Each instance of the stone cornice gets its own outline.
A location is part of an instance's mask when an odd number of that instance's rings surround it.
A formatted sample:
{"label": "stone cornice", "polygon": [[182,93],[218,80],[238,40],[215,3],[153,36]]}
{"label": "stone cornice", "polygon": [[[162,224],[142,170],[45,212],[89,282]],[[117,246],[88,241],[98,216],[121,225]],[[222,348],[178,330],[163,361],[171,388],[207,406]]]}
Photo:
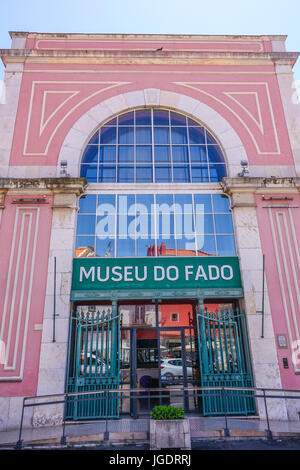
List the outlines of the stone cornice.
{"label": "stone cornice", "polygon": [[261,194],[266,192],[269,193],[296,193],[300,192],[300,177],[285,177],[281,178],[277,177],[247,177],[231,178],[227,177],[222,179],[221,185],[223,190],[225,194],[231,195],[235,193],[259,193]]}
{"label": "stone cornice", "polygon": [[11,194],[44,194],[74,193],[78,195],[82,194],[87,186],[87,182],[85,178],[71,178],[66,178],[0,178],[0,193]]}
{"label": "stone cornice", "polygon": [[195,39],[208,39],[212,40],[216,39],[218,40],[222,39],[239,40],[286,40],[287,36],[282,34],[274,35],[220,35],[198,34],[194,34],[190,35],[186,34],[136,34],[100,33],[62,33],[40,32],[16,31],[9,31],[10,38],[19,37],[42,38],[63,38],[65,39],[70,38],[83,39],[81,38],[98,39],[164,39],[184,39],[188,40]]}
{"label": "stone cornice", "polygon": [[98,50],[100,49],[93,50],[59,49],[55,50],[51,49],[50,50],[22,49],[0,49],[0,56],[7,61],[11,58],[17,58],[24,61],[29,59],[38,58],[90,58],[156,58],[166,59],[171,58],[178,59],[182,58],[197,59],[234,59],[247,60],[251,59],[260,60],[268,60],[273,62],[282,60],[295,62],[299,56],[299,52],[254,52],[232,51],[206,51],[184,50],[165,50],[132,50],[128,49]]}

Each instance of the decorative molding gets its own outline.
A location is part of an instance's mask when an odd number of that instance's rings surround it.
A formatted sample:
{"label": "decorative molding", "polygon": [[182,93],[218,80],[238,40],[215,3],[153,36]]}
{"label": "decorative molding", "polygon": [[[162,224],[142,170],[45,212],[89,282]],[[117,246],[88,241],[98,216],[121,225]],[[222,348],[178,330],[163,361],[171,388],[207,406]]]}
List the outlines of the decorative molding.
{"label": "decorative molding", "polygon": [[[35,266],[36,251],[39,222],[40,208],[27,206],[29,207],[17,207],[12,242],[4,301],[0,333],[0,338],[4,342],[6,354],[2,375],[0,381],[13,380],[22,380],[23,376],[25,358],[28,335],[28,329],[32,291],[33,277]],[[14,376],[9,375],[10,372],[15,372]]]}
{"label": "decorative molding", "polygon": [[[289,346],[292,350],[293,341],[300,341],[298,318],[299,320],[300,302],[300,282],[296,267],[300,273],[300,263],[299,250],[296,237],[294,222],[290,208],[283,210],[277,210],[274,215],[270,207],[269,209],[269,218],[277,268],[279,279],[281,296],[283,304],[284,316],[288,333]],[[293,364],[295,374],[300,372],[300,367],[297,367],[297,364]],[[293,283],[296,298],[294,298],[292,288]],[[282,225],[280,222],[280,217],[282,217]],[[289,228],[292,234],[290,238]],[[286,250],[284,241],[287,246],[287,252]]]}

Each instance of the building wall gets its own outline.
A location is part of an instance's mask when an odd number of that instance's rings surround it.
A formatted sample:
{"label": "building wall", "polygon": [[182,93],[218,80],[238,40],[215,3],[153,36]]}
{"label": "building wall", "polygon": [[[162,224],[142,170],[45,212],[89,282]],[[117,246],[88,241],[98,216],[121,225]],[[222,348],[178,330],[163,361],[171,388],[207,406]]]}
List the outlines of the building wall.
{"label": "building wall", "polygon": [[[78,197],[86,183],[77,181],[82,153],[90,137],[100,125],[120,112],[145,106],[164,107],[182,112],[205,124],[219,140],[226,157],[229,177],[223,183],[214,185],[215,190],[223,190],[230,196],[245,295],[244,306],[247,316],[255,381],[256,386],[300,388],[299,368],[292,353],[298,339],[300,305],[299,294],[299,175],[300,161],[299,104],[294,103],[292,65],[298,55],[285,53],[284,36],[236,37],[232,36],[53,35],[15,33],[11,50],[0,51],[6,66],[5,84],[6,98],[0,109],[1,133],[0,137],[1,207],[0,241],[3,252],[1,261],[2,337],[9,354],[0,369],[0,406],[5,410],[2,426],[13,426],[21,401],[10,397],[64,392],[70,305],[69,301]],[[57,301],[56,336],[53,342],[53,259],[57,258]],[[266,259],[264,337],[261,337],[262,267],[263,253]],[[290,412],[282,402],[272,405],[273,417],[295,416],[295,407]],[[279,204],[289,204],[294,207],[276,208],[276,202],[264,201],[263,196],[292,196],[292,200],[281,200]],[[67,159],[70,179],[56,184],[54,179],[61,176],[60,163]],[[238,178],[242,158],[249,162],[249,178]],[[24,197],[44,199],[45,203],[23,204],[12,199]],[[287,349],[278,349],[277,334],[285,334],[288,340]],[[175,186],[166,184],[160,188],[169,192]],[[283,367],[283,356],[288,358],[289,369]],[[50,422],[54,419],[51,414],[40,422]],[[186,190],[186,185],[176,185],[176,190]],[[103,190],[114,190],[112,186],[103,184]],[[127,185],[117,185],[119,190],[129,189]],[[188,188],[200,189],[196,183]],[[15,357],[11,356],[14,345]]]}

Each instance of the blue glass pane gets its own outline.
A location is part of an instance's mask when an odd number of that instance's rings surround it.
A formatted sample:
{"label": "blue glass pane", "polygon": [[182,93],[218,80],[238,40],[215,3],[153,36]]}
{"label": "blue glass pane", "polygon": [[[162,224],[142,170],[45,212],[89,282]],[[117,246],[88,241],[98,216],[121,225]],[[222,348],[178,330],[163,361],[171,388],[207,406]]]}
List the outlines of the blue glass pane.
{"label": "blue glass pane", "polygon": [[139,183],[146,182],[153,182],[153,170],[152,166],[136,166],[136,182],[141,182]]}
{"label": "blue glass pane", "polygon": [[153,215],[146,212],[146,207],[140,204],[135,206],[136,211],[132,220],[128,227],[128,233],[131,238],[141,239],[147,239],[152,236],[154,237],[154,223],[152,223]]}
{"label": "blue glass pane", "polygon": [[233,235],[218,235],[216,236],[217,242],[218,256],[233,256],[236,254],[234,238]]}
{"label": "blue glass pane", "polygon": [[136,161],[137,163],[148,162],[152,162],[152,147],[150,146],[136,146]]}
{"label": "blue glass pane", "polygon": [[226,177],[226,169],[225,165],[221,164],[214,164],[216,165],[211,165],[209,166],[210,172],[210,181],[212,182],[216,182],[221,181],[223,177]]}
{"label": "blue glass pane", "polygon": [[135,214],[133,215],[124,214],[122,215],[120,214],[117,219],[117,237],[123,239],[131,238],[135,238],[136,232],[136,221]]}
{"label": "blue glass pane", "polygon": [[212,235],[200,235],[198,236],[197,237],[197,243],[198,255],[209,255],[213,254],[214,255],[216,254],[216,250],[215,237]]}
{"label": "blue glass pane", "polygon": [[229,212],[230,210],[230,201],[228,197],[224,195],[220,194],[214,194],[212,195],[213,199],[214,211],[216,213],[220,213]]}
{"label": "blue glass pane", "polygon": [[171,130],[172,145],[173,144],[187,144],[187,129],[185,128],[179,128],[181,127],[176,128],[172,127]]}
{"label": "blue glass pane", "polygon": [[97,223],[95,232],[97,240],[98,239],[104,240],[102,239],[107,238],[113,239],[115,237],[116,227],[116,219],[115,214],[110,213],[105,213],[105,214],[101,216],[97,216]]}
{"label": "blue glass pane", "polygon": [[99,142],[99,129],[92,137],[88,143],[88,145],[97,145]]}
{"label": "blue glass pane", "polygon": [[156,200],[157,210],[159,210],[162,212],[170,212],[170,211],[173,206],[174,201],[173,196],[172,194],[157,194],[156,196]]}
{"label": "blue glass pane", "polygon": [[114,127],[107,127],[105,126],[100,129],[100,144],[115,144],[116,142],[116,128]]}
{"label": "blue glass pane", "polygon": [[116,146],[100,146],[100,151],[99,162],[102,163],[115,163],[116,161]]}
{"label": "blue glass pane", "polygon": [[151,213],[153,211],[154,199],[154,195],[152,194],[137,194],[136,197],[136,204],[145,206],[146,209],[145,209],[147,213]]}
{"label": "blue glass pane", "polygon": [[97,165],[83,165],[85,164],[81,165],[81,169],[80,176],[86,178],[88,182],[97,182]]}
{"label": "blue glass pane", "polygon": [[134,124],[134,113],[132,112],[121,115],[121,116],[118,117],[118,122],[119,126],[133,126]]}
{"label": "blue glass pane", "polygon": [[224,163],[224,159],[222,153],[219,146],[207,146],[208,152],[208,158],[209,162],[214,163]]}
{"label": "blue glass pane", "polygon": [[202,128],[190,127],[189,130],[189,143],[192,144],[205,144],[205,136],[204,129]]}
{"label": "blue glass pane", "polygon": [[76,246],[75,257],[86,257],[90,256],[94,254],[95,242],[95,241],[94,237],[81,236],[77,236],[76,239]]}
{"label": "blue glass pane", "polygon": [[99,181],[100,183],[111,182],[115,182],[116,180],[116,167],[114,166],[100,166],[99,169]]}
{"label": "blue glass pane", "polygon": [[93,215],[78,215],[77,224],[77,235],[94,235],[95,233],[95,226],[96,218],[95,214]]}
{"label": "blue glass pane", "polygon": [[215,214],[215,221],[216,233],[228,234],[233,233],[233,229],[232,218],[231,214]]}
{"label": "blue glass pane", "polygon": [[173,169],[173,174],[174,182],[190,182],[190,175],[189,166],[174,166]]}
{"label": "blue glass pane", "polygon": [[172,178],[171,166],[156,166],[155,169],[155,182],[171,182]]}
{"label": "blue glass pane", "polygon": [[82,161],[82,163],[97,163],[98,161],[98,147],[96,146],[87,146],[83,154]]}
{"label": "blue glass pane", "polygon": [[199,128],[199,126],[202,127],[200,126],[202,125],[197,122],[189,118],[188,119],[188,125],[192,127],[198,126]]}
{"label": "blue glass pane", "polygon": [[106,238],[104,239],[96,239],[96,256],[101,257],[114,257],[115,255],[115,240]]}
{"label": "blue glass pane", "polygon": [[135,255],[135,240],[129,239],[117,239],[117,257],[134,257]]}
{"label": "blue glass pane", "polygon": [[173,237],[167,238],[163,237],[159,237],[157,240],[157,256],[176,256],[176,247],[175,240]]}
{"label": "blue glass pane", "polygon": [[194,194],[194,200],[195,212],[200,213],[204,213],[202,212],[208,213],[212,213],[211,196],[210,194]]}
{"label": "blue glass pane", "polygon": [[197,165],[192,165],[191,169],[192,177],[192,182],[209,182],[208,168],[207,165],[195,166]]}
{"label": "blue glass pane", "polygon": [[86,196],[82,196],[79,200],[79,212],[80,214],[89,213],[93,213],[93,215],[96,211],[96,200],[97,196],[95,195],[84,195]]}
{"label": "blue glass pane", "polygon": [[207,163],[207,153],[206,146],[202,145],[200,146],[191,146],[190,149],[190,153],[191,163],[196,163],[200,164],[203,163]]}
{"label": "blue glass pane", "polygon": [[213,234],[214,232],[213,218],[212,214],[195,213],[196,230],[197,234],[204,234],[202,233],[209,234]]}
{"label": "blue glass pane", "polygon": [[104,125],[106,126],[116,126],[117,124],[117,119],[115,118],[111,120]]}
{"label": "blue glass pane", "polygon": [[124,183],[130,182],[134,182],[134,167],[132,166],[121,166],[121,164],[118,168],[118,182],[126,182]]}
{"label": "blue glass pane", "polygon": [[154,127],[154,143],[157,144],[169,144],[170,140],[169,133],[169,128],[167,127],[163,128],[165,127],[158,128],[160,127],[156,127],[155,129]]}
{"label": "blue glass pane", "polygon": [[156,232],[159,236],[164,235],[162,236],[167,236],[174,235],[175,231],[175,221],[175,217],[173,212],[165,213],[167,212],[160,213],[160,212],[156,214]]}
{"label": "blue glass pane", "polygon": [[151,144],[152,142],[152,132],[151,127],[137,127],[136,130],[136,144]]}
{"label": "blue glass pane", "polygon": [[136,111],[136,124],[137,126],[142,125],[151,125],[151,114],[150,110],[148,111],[140,110],[142,111]]}
{"label": "blue glass pane", "polygon": [[195,256],[196,254],[196,247],[194,234],[190,236],[183,236],[182,238],[178,239],[177,240],[177,256]]}
{"label": "blue glass pane", "polygon": [[158,125],[167,126],[169,125],[169,112],[167,111],[163,111],[155,110],[153,113],[153,121],[154,125]]}
{"label": "blue glass pane", "polygon": [[133,163],[134,161],[134,147],[132,146],[119,146],[118,149],[118,161],[124,163]]}
{"label": "blue glass pane", "polygon": [[138,256],[154,256],[155,250],[155,241],[153,238],[145,239],[140,239],[140,238],[136,240],[137,257]]}
{"label": "blue glass pane", "polygon": [[172,152],[173,162],[176,163],[188,163],[189,159],[188,158],[188,147],[186,146],[172,146]]}
{"label": "blue glass pane", "polygon": [[133,144],[134,142],[134,128],[132,127],[120,127],[118,130],[118,140],[119,144]]}
{"label": "blue glass pane", "polygon": [[176,194],[175,197],[175,202],[176,206],[178,203],[182,208],[182,213],[184,209],[189,212],[192,212],[192,195],[190,194]]}
{"label": "blue glass pane", "polygon": [[211,134],[207,131],[206,132],[206,136],[207,144],[213,144],[218,145],[216,141]]}
{"label": "blue glass pane", "polygon": [[115,214],[116,212],[116,197],[113,193],[113,195],[109,194],[104,194],[106,195],[98,195],[97,208],[97,212],[95,212],[99,215],[102,215],[108,213]]}
{"label": "blue glass pane", "polygon": [[155,146],[154,151],[154,155],[155,163],[169,163],[170,161],[170,148],[167,146]]}
{"label": "blue glass pane", "polygon": [[121,194],[117,196],[117,212],[120,214],[127,214],[130,208],[130,213],[134,213],[135,196],[132,194]]}
{"label": "blue glass pane", "polygon": [[186,117],[178,114],[176,113],[171,112],[170,114],[171,124],[173,126],[186,126]]}

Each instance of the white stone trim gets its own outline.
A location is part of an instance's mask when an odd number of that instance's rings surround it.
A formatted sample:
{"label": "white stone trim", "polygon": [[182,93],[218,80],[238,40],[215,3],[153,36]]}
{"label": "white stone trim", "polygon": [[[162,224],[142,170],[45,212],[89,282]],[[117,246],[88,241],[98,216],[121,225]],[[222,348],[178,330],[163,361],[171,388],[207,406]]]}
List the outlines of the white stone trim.
{"label": "white stone trim", "polygon": [[60,151],[57,168],[57,176],[59,176],[60,170],[60,163],[63,159],[68,161],[68,171],[71,177],[78,177],[80,174],[80,164],[83,151],[90,138],[96,130],[109,119],[118,114],[134,108],[142,108],[146,106],[155,106],[168,108],[186,114],[195,119],[203,123],[215,136],[223,148],[228,170],[228,176],[235,177],[240,169],[240,161],[243,159],[248,159],[243,145],[238,135],[228,122],[219,114],[215,110],[195,99],[182,94],[156,89],[145,89],[115,96],[104,101],[95,106],[82,116],[79,119],[72,127],[65,138]]}
{"label": "white stone trim", "polygon": [[8,175],[10,154],[12,145],[14,131],[15,121],[17,113],[18,104],[21,84],[23,73],[23,64],[7,64],[5,72],[3,88],[3,96],[0,102],[0,127],[1,131],[0,136],[0,173],[1,177],[7,177]]}

